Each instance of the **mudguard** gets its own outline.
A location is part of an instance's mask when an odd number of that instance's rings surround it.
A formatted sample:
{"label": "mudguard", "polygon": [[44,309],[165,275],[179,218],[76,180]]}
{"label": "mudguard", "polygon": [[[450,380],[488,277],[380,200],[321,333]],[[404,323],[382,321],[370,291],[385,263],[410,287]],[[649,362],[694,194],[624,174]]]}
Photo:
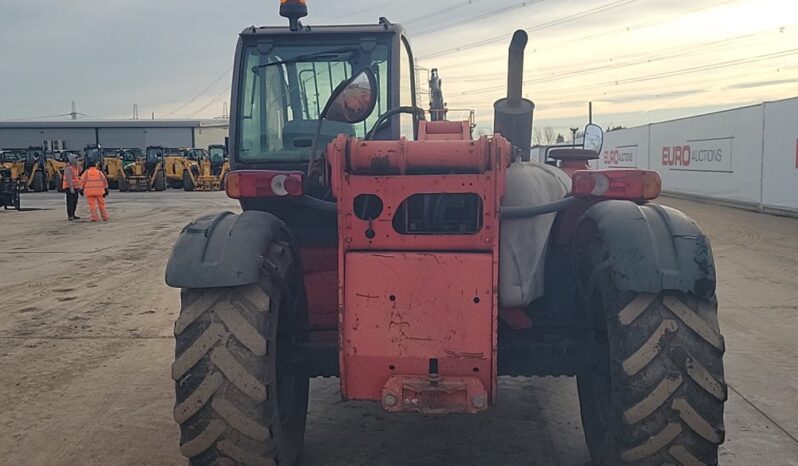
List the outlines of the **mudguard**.
{"label": "mudguard", "polygon": [[586,211],[583,218],[592,220],[600,232],[609,260],[609,271],[614,284],[620,290],[655,293],[664,290],[674,290],[693,293],[700,297],[708,297],[714,294],[716,283],[715,267],[709,240],[700,229],[696,222],[678,210],[652,203],[640,205],[628,201],[608,200],[594,205]]}
{"label": "mudguard", "polygon": [[239,215],[227,212],[202,217],[188,224],[182,231],[174,247],[166,269],[165,279],[169,286],[179,288],[210,288],[242,286],[258,282],[265,254],[276,233],[285,228],[283,222],[271,214],[258,211],[246,211]]}

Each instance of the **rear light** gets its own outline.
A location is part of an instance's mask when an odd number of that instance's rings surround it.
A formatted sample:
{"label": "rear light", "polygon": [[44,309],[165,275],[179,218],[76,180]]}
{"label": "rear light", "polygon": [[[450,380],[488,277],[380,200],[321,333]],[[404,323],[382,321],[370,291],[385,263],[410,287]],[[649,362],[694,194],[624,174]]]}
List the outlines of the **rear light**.
{"label": "rear light", "polygon": [[229,172],[225,179],[225,190],[228,196],[233,199],[252,198],[298,196],[303,195],[303,174],[299,172],[292,172],[261,170],[242,170]]}
{"label": "rear light", "polygon": [[577,196],[584,196],[614,199],[639,200],[648,200],[657,198],[661,191],[661,177],[656,171],[623,169],[616,170],[583,170],[574,172],[572,176],[572,195]]}

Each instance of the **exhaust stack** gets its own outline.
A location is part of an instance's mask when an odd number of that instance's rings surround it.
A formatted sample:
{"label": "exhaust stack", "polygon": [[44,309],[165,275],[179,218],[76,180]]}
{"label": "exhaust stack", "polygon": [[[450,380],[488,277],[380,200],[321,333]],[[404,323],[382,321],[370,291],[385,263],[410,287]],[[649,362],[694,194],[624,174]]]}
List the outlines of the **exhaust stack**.
{"label": "exhaust stack", "polygon": [[499,133],[507,139],[520,151],[522,160],[530,161],[530,154],[534,105],[532,101],[522,97],[524,52],[528,39],[527,33],[523,30],[517,30],[514,34],[509,48],[508,61],[508,74],[507,97],[496,101],[494,105],[494,131]]}

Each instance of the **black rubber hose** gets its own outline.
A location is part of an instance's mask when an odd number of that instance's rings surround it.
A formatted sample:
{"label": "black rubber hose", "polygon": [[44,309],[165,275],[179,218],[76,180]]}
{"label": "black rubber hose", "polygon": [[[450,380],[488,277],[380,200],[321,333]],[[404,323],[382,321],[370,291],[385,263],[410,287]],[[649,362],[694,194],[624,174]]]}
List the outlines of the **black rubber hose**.
{"label": "black rubber hose", "polygon": [[579,199],[575,197],[566,197],[566,198],[547,204],[535,206],[524,206],[502,207],[500,211],[500,218],[503,220],[525,218],[562,211],[578,203]]}

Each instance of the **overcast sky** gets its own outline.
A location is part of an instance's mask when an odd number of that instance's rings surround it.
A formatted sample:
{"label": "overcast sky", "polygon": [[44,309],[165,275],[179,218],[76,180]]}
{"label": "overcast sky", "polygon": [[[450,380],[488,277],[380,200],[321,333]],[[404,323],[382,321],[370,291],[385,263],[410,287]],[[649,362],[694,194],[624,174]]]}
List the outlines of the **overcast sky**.
{"label": "overcast sky", "polygon": [[[492,102],[503,95],[506,78],[506,49],[513,29],[524,28],[531,34],[525,63],[525,95],[536,102],[535,125],[562,128],[585,124],[588,100],[594,101],[594,119],[600,124],[629,126],[798,95],[798,2],[791,0],[428,0],[309,0],[310,15],[305,24],[376,22],[381,15],[406,26],[420,67],[440,69],[448,107],[474,109],[481,129],[491,129]],[[136,103],[141,117],[191,118],[220,116],[229,97],[233,54],[238,32],[248,25],[281,25],[287,22],[277,14],[279,0],[0,0],[0,120],[33,119],[63,119],[73,99],[86,118],[131,118]]]}

